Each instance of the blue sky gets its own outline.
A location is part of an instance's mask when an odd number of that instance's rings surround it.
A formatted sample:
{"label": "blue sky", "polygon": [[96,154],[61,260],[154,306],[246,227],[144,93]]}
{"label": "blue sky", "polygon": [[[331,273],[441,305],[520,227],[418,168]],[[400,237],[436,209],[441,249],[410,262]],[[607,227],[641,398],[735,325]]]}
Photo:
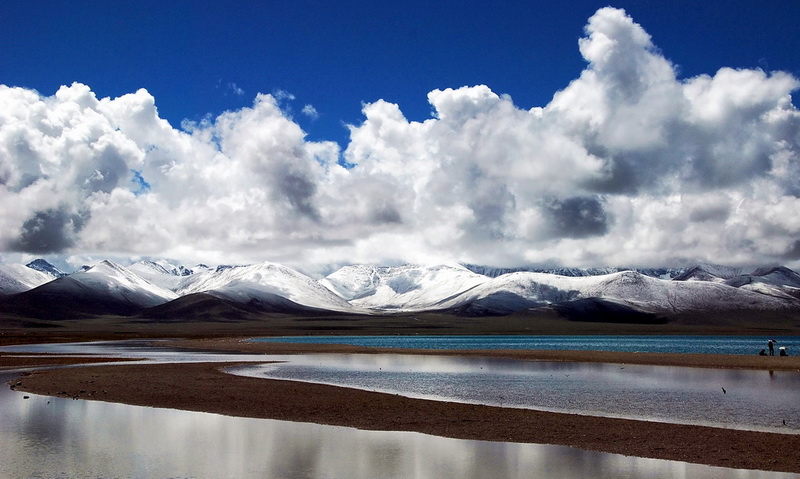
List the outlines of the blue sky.
{"label": "blue sky", "polygon": [[[145,87],[155,98],[160,115],[177,128],[185,117],[194,120],[251,105],[256,93],[288,92],[296,98],[283,104],[312,138],[346,142],[348,133],[343,124],[361,122],[361,103],[382,99],[399,104],[407,118],[422,121],[431,115],[426,95],[430,90],[487,84],[494,92],[509,94],[520,108],[542,106],[579,74],[585,64],[576,47],[587,18],[608,2],[587,1],[431,2],[348,1],[342,2],[296,1],[65,1],[7,0],[0,9],[0,82],[35,89],[45,96],[75,81],[89,85],[98,96],[116,97]],[[647,30],[666,57],[678,65],[681,76],[712,74],[723,66],[787,71],[800,75],[800,35],[796,35],[800,9],[794,1],[768,0],[764,2],[740,1],[617,1],[611,5],[622,8]],[[319,116],[315,120],[301,113],[304,105],[313,105]]]}
{"label": "blue sky", "polygon": [[800,9],[795,1],[620,1],[608,7],[605,2],[337,2],[67,1],[7,0],[0,7],[0,262],[20,262],[42,256],[61,265],[81,265],[109,257],[122,262],[148,258],[191,264],[278,262],[319,274],[337,265],[462,262],[500,266],[686,266],[700,261],[743,266],[778,264],[800,267],[800,119],[795,97],[800,85]]}

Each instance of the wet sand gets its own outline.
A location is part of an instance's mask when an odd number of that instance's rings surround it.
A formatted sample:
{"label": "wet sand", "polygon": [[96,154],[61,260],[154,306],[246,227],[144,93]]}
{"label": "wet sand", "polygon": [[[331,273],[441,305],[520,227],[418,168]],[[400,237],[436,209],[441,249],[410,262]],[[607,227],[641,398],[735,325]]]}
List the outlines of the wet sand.
{"label": "wet sand", "polygon": [[13,369],[41,367],[86,364],[110,362],[129,361],[133,359],[117,358],[91,357],[74,357],[51,354],[41,355],[27,355],[0,353],[0,371]]}
{"label": "wet sand", "polygon": [[[800,435],[768,433],[555,413],[414,399],[341,387],[233,376],[222,372],[223,364],[195,364],[88,366],[84,368],[39,371],[16,380],[15,389],[40,394],[217,413],[226,415],[305,422],[378,430],[412,431],[454,438],[566,445],[590,450],[735,468],[795,472],[800,473]],[[387,350],[406,353],[475,355],[549,361],[589,361],[615,363],[785,370],[800,370],[800,358],[591,352],[583,351],[429,351]],[[350,346],[247,343],[230,339],[180,341],[181,346],[193,348],[284,354],[319,352],[354,353],[374,350]],[[12,359],[0,356],[0,367]]]}

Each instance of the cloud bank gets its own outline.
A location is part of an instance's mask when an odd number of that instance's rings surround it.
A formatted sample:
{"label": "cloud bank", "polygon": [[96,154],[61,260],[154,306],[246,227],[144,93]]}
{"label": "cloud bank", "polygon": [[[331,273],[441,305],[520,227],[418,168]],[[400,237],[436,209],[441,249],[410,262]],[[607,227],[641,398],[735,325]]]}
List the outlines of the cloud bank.
{"label": "cloud bank", "polygon": [[274,95],[257,94],[253,106],[175,128],[158,116],[155,99],[144,89],[120,97],[98,99],[89,86],[75,83],[48,97],[24,88],[0,86],[0,246],[6,254],[168,257],[184,261],[229,262],[275,261],[311,270],[324,264],[463,261],[501,266],[545,263],[572,266],[641,266],[701,260],[734,264],[800,261],[800,114],[790,98],[800,82],[788,73],[724,68],[714,74],[681,79],[644,30],[621,10],[605,7],[590,18],[578,47],[588,66],[544,107],[525,110],[483,85],[431,91],[427,96],[434,115],[424,122],[407,121],[398,105],[381,100],[363,105],[363,122],[349,126],[350,140],[343,149],[337,143],[310,141]]}

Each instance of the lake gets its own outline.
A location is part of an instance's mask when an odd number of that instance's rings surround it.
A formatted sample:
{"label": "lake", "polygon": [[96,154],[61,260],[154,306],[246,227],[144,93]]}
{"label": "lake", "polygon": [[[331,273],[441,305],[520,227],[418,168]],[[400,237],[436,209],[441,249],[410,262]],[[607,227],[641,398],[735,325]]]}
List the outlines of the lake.
{"label": "lake", "polygon": [[791,354],[794,350],[800,353],[800,336],[675,336],[667,335],[653,336],[631,335],[583,335],[569,336],[547,335],[536,336],[516,335],[457,336],[448,335],[410,335],[406,336],[303,336],[255,338],[251,341],[268,342],[325,344],[344,344],[369,347],[427,349],[518,349],[541,350],[584,350],[634,352],[721,354],[753,355],[767,348],[767,340],[774,339],[778,341],[777,346],[786,346]]}
{"label": "lake", "polygon": [[[303,478],[484,478],[522,478],[537,477],[560,478],[705,478],[780,479],[797,475],[730,469],[585,451],[567,447],[448,439],[415,433],[363,431],[355,429],[278,421],[230,417],[211,414],[31,395],[2,388],[0,402],[0,478],[194,478],[198,479]],[[14,375],[0,374],[3,384]]]}
{"label": "lake", "polygon": [[[211,414],[39,396],[0,387],[0,477],[83,478],[110,477],[138,478],[161,477],[186,478],[319,478],[340,477],[363,478],[512,478],[535,477],[572,478],[729,478],[786,478],[798,475],[737,470],[584,451],[567,447],[448,439],[415,433],[363,431],[354,429],[277,421],[229,417]],[[291,360],[313,365],[322,362],[356,377],[380,375],[383,370],[398,372],[410,368],[438,380],[462,371],[484,381],[511,375],[519,362],[454,363],[437,359],[417,363],[403,355],[394,363],[390,355],[374,356],[372,364],[355,355],[341,356],[338,363],[329,357],[309,356],[282,357],[177,351],[165,344],[154,349],[137,342],[106,342],[89,344],[18,346],[0,349],[22,354],[28,351],[146,357],[153,361],[246,361]],[[613,378],[616,371],[567,372],[551,369],[552,375],[581,374]],[[4,383],[16,375],[11,372],[2,372],[0,380]],[[797,384],[784,381],[782,374],[774,380],[795,389]],[[515,395],[512,387],[503,401],[510,401]],[[650,382],[665,382],[660,372]],[[741,378],[743,384],[753,379]]]}
{"label": "lake", "polygon": [[567,362],[526,361],[491,358],[389,354],[332,354],[292,356],[280,363],[243,366],[231,369],[232,373],[254,377],[297,380],[363,389],[420,398],[604,416],[798,434],[800,430],[800,372],[741,370]]}

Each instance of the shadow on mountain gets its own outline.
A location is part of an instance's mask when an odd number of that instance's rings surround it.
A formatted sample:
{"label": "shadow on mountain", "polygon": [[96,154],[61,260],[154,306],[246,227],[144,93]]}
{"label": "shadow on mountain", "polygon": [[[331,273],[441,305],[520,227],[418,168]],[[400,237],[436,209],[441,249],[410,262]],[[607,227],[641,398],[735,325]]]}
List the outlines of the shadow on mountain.
{"label": "shadow on mountain", "polygon": [[176,299],[167,303],[144,309],[135,314],[135,318],[149,322],[220,322],[256,320],[260,312],[256,309],[205,293],[194,293]]}
{"label": "shadow on mountain", "polygon": [[58,279],[59,286],[69,283],[70,289],[64,289],[54,286],[55,282],[46,284],[28,291],[4,298],[0,303],[0,311],[6,313],[30,318],[52,320],[80,319],[103,315],[116,315],[127,316],[136,312],[141,307],[124,300],[120,300],[107,296],[100,296],[68,277]]}
{"label": "shadow on mountain", "polygon": [[246,303],[237,302],[226,298],[207,293],[194,293],[176,299],[167,303],[139,311],[135,316],[143,321],[154,322],[215,322],[256,321],[264,319],[264,314],[272,313],[287,314],[296,314],[320,312],[319,310],[304,306],[277,295],[266,296],[261,299],[252,299]]}
{"label": "shadow on mountain", "polygon": [[570,321],[581,322],[595,322],[637,324],[666,324],[668,320],[655,314],[639,311],[630,307],[598,298],[591,298],[559,303],[551,307],[562,317]]}
{"label": "shadow on mountain", "polygon": [[503,316],[541,306],[543,303],[532,301],[517,294],[506,291],[499,291],[462,305],[451,311],[457,315],[478,317],[485,316]]}

